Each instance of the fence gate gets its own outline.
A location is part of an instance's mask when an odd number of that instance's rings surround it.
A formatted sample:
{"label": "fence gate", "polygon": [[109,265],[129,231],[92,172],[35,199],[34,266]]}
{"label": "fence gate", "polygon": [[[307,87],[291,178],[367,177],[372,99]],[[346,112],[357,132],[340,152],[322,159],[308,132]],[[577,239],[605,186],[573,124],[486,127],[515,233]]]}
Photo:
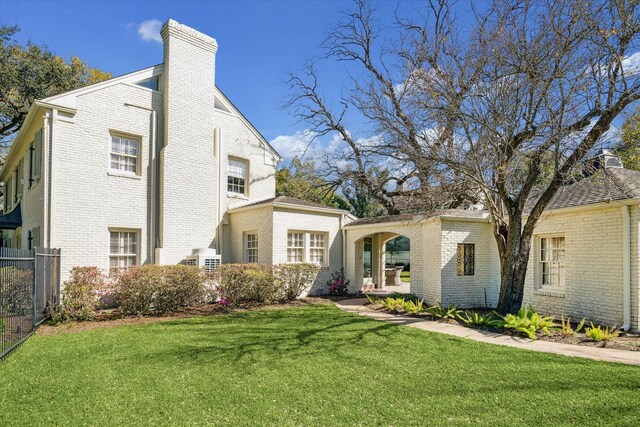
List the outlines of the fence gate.
{"label": "fence gate", "polygon": [[7,248],[0,248],[0,359],[31,335],[38,325],[48,318],[48,307],[58,303],[60,298],[60,249],[36,248],[32,250],[26,250]]}

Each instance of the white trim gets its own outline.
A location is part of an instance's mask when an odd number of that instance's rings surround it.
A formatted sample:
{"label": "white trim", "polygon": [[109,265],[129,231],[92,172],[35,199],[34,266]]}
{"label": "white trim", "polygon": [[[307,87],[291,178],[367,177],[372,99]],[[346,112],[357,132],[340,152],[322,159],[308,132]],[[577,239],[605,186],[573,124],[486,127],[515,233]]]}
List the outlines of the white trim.
{"label": "white trim", "polygon": [[625,331],[629,330],[631,326],[631,223],[629,206],[624,206],[621,208],[622,212],[622,234],[623,256],[623,324],[621,329]]}

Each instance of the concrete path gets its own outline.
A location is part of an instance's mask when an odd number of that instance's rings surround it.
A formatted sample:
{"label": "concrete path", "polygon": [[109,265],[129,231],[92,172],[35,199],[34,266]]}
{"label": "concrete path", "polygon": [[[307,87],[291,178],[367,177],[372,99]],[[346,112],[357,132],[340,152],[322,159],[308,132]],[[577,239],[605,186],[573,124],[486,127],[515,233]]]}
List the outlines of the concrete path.
{"label": "concrete path", "polygon": [[367,301],[366,297],[335,302],[337,306],[345,311],[368,317],[377,320],[389,322],[394,324],[408,326],[432,332],[441,333],[486,343],[494,344],[541,352],[551,353],[603,361],[615,362],[640,366],[640,352],[566,344],[539,340],[533,340],[469,328],[458,325],[443,323],[401,315],[394,315],[369,309],[364,305]]}

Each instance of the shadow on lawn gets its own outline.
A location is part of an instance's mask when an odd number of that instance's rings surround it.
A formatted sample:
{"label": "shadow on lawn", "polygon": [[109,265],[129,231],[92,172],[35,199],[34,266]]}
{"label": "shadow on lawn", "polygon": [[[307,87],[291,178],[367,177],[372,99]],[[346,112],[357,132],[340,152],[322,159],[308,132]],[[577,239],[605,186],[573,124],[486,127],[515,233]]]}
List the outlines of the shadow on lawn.
{"label": "shadow on lawn", "polygon": [[237,362],[251,363],[264,357],[271,359],[280,355],[334,353],[345,347],[351,347],[367,340],[378,340],[382,344],[387,337],[400,330],[396,325],[384,322],[374,322],[369,319],[348,315],[324,308],[309,308],[298,310],[280,310],[237,313],[224,317],[193,319],[189,321],[170,321],[161,323],[164,335],[171,334],[171,345],[165,346],[161,345],[155,346],[155,350],[146,355],[145,362],[175,358],[183,362],[201,362],[223,358]]}

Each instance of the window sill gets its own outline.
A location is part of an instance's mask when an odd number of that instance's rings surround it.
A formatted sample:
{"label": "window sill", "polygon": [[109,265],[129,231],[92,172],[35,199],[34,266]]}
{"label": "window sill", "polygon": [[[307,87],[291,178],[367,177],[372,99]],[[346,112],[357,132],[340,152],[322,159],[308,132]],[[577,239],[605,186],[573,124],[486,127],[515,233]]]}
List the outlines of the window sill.
{"label": "window sill", "polygon": [[562,290],[542,289],[539,289],[535,290],[534,295],[545,296],[561,298],[565,298],[565,292]]}
{"label": "window sill", "polygon": [[38,179],[34,179],[32,183],[29,185],[28,189],[31,190],[32,190],[37,187],[40,181],[39,177]]}
{"label": "window sill", "polygon": [[245,195],[237,193],[227,192],[227,197],[230,198],[244,200],[249,200],[249,197]]}
{"label": "window sill", "polygon": [[107,175],[133,179],[140,180],[143,178],[140,175],[127,173],[123,172],[113,171],[111,170],[107,172]]}

